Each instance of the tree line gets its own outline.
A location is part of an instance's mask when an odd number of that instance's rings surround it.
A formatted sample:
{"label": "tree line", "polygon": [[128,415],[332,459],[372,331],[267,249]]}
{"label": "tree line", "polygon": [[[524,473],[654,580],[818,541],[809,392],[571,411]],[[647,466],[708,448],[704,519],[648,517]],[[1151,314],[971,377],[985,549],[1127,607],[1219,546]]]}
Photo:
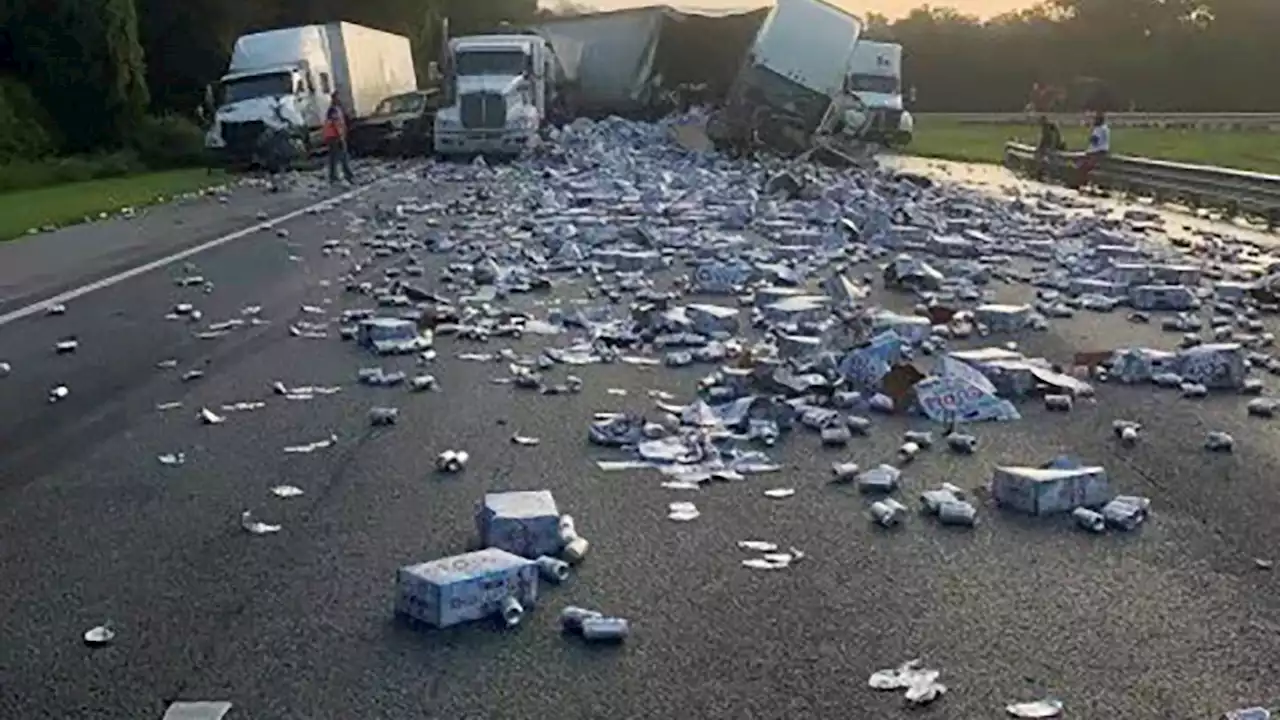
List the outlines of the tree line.
{"label": "tree line", "polygon": [[[139,135],[152,134],[157,116],[191,115],[202,99],[205,86],[222,74],[235,38],[252,30],[342,19],[410,36],[422,67],[436,56],[444,18],[453,34],[490,30],[501,21],[528,22],[539,13],[536,0],[183,0],[0,0],[0,161],[55,153],[82,153],[123,146]],[[1280,0],[1048,0],[1032,9],[984,21],[944,8],[922,7],[897,20],[868,15],[867,37],[900,42],[906,49],[904,85],[914,88],[916,111],[1010,111],[1024,108],[1036,83],[1042,86],[1036,102],[1067,110],[1102,104],[1111,109],[1162,111],[1280,111],[1280,83],[1269,80],[1269,70],[1280,66]]]}
{"label": "tree line", "polygon": [[904,84],[916,90],[915,109],[922,112],[1002,112],[1023,109],[1032,99],[1032,87],[1041,85],[1036,104],[1065,111],[1095,109],[1171,112],[1280,111],[1280,83],[1270,79],[1270,69],[1280,67],[1280,0],[1049,0],[1030,9],[983,21],[943,8],[922,7],[895,21],[873,15],[867,18],[867,37],[898,42],[904,46]]}

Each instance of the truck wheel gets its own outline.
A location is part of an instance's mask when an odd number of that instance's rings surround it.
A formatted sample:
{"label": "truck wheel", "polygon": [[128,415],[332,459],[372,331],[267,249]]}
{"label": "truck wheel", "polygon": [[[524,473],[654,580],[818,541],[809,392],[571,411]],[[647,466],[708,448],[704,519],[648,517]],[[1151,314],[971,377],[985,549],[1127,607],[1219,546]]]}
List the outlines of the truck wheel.
{"label": "truck wheel", "polygon": [[901,132],[901,131],[894,134],[891,139],[891,145],[896,148],[903,148],[910,144],[913,136],[911,132]]}

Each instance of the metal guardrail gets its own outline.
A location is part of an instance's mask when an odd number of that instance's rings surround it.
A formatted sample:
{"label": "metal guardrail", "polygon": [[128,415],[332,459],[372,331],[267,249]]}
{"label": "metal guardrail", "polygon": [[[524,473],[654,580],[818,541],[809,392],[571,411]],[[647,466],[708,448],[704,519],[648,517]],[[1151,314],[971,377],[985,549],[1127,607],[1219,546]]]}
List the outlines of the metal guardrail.
{"label": "metal guardrail", "polygon": [[[1150,196],[1157,202],[1178,202],[1193,208],[1211,208],[1221,211],[1229,217],[1241,216],[1261,219],[1272,231],[1280,226],[1280,176],[1239,170],[1122,156],[1106,156],[1088,176],[1088,185],[1138,196]],[[1040,162],[1033,146],[1009,141],[1005,146],[1004,165],[1015,172],[1074,186],[1079,182],[1078,162],[1084,153],[1053,153]]]}
{"label": "metal guardrail", "polygon": [[[1108,114],[1108,122],[1114,127],[1138,127],[1184,129],[1208,131],[1217,130],[1266,132],[1280,132],[1280,113],[1170,113],[1118,112]],[[1039,113],[1014,112],[1010,113],[923,113],[916,118],[925,125],[931,120],[962,124],[993,125],[1016,125],[1036,122]],[[1091,125],[1091,116],[1081,112],[1057,113],[1048,114],[1059,126]]]}

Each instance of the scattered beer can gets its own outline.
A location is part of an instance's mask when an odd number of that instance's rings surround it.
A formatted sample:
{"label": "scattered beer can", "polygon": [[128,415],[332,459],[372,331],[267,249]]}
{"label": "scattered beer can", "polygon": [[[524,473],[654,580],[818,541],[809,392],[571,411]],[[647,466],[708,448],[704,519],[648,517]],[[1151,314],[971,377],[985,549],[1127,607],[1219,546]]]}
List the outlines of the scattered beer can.
{"label": "scattered beer can", "polygon": [[597,611],[575,606],[568,606],[561,611],[560,616],[560,622],[562,629],[567,632],[581,633],[582,628],[582,623],[588,619],[599,619],[605,616]]}
{"label": "scattered beer can", "polygon": [[627,620],[615,617],[586,617],[581,620],[581,633],[583,638],[589,642],[598,643],[622,643],[629,635],[629,624]]}
{"label": "scattered beer can", "polygon": [[1105,532],[1107,525],[1106,519],[1103,515],[1088,508],[1080,507],[1072,511],[1072,516],[1076,524],[1080,527],[1094,533],[1101,533]]}

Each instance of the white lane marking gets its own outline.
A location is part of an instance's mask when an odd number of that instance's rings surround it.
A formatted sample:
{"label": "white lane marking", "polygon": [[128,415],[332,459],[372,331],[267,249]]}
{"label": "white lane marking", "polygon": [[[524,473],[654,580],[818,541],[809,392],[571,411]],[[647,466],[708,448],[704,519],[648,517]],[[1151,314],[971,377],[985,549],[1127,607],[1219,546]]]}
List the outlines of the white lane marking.
{"label": "white lane marking", "polygon": [[[54,305],[63,304],[96,291],[104,289],[149,272],[160,269],[203,252],[290,221],[318,209],[344,202],[360,195],[389,180],[405,177],[406,173],[397,173],[374,181],[346,192],[222,236],[198,245],[65,292],[0,316],[0,327],[45,311]],[[38,241],[38,237],[27,240]]]}

